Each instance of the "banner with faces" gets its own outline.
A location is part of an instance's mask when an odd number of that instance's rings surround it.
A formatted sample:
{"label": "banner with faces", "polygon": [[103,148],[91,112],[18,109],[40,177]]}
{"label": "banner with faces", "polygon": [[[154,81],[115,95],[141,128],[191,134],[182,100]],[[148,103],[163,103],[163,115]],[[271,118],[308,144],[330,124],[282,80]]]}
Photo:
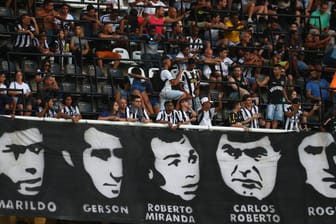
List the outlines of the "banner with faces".
{"label": "banner with faces", "polygon": [[104,125],[77,124],[0,118],[0,215],[40,216],[60,219],[130,223],[198,223],[203,224],[236,223],[240,224],[251,223],[312,224],[336,224],[336,152],[335,135],[319,132],[271,134],[261,133],[225,131],[172,130],[164,128]]}

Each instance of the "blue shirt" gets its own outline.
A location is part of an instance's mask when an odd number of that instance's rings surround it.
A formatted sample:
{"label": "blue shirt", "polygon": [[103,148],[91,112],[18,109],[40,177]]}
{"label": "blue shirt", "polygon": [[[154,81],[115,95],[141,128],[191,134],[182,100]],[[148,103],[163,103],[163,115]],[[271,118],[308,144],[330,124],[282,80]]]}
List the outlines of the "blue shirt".
{"label": "blue shirt", "polygon": [[[329,97],[328,90],[329,86],[329,82],[324,79],[320,79],[319,81],[315,80],[310,80],[306,85],[306,91],[310,91],[311,95],[315,97],[321,97],[322,100],[324,101],[328,99]],[[320,93],[320,89],[321,87],[321,91]],[[321,95],[322,92],[322,96]]]}

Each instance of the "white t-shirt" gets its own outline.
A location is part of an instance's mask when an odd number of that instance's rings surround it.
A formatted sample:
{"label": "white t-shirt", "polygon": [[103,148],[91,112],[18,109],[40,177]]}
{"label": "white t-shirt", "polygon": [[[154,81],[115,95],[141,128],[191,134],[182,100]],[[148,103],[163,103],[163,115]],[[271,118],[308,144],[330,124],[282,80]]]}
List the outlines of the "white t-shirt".
{"label": "white t-shirt", "polygon": [[222,75],[225,76],[229,75],[229,67],[233,64],[233,60],[231,60],[231,59],[227,57],[225,58],[221,61],[220,67],[219,65],[214,66],[217,71],[221,72]]}
{"label": "white t-shirt", "polygon": [[[31,92],[31,90],[28,84],[24,82],[23,82],[20,84],[15,81],[16,82],[11,82],[9,86],[10,89],[14,89],[23,90],[23,94],[25,94]],[[17,97],[12,97],[16,100],[17,100]]]}
{"label": "white t-shirt", "polygon": [[161,71],[160,77],[162,81],[165,81],[165,84],[162,90],[163,91],[172,90],[172,86],[171,85],[170,80],[172,80],[175,78],[171,75],[173,74],[168,70],[165,69]]}
{"label": "white t-shirt", "polygon": [[22,89],[24,94],[31,92],[31,90],[28,84],[24,82],[23,82],[20,84],[16,82],[11,82],[9,88],[12,89]]}
{"label": "white t-shirt", "polygon": [[[199,121],[199,125],[202,126],[212,126],[212,120],[216,114],[216,112],[215,108],[210,108],[210,110],[208,111],[203,111],[202,119],[200,120]],[[200,116],[198,112],[198,118],[199,120],[199,116]]]}

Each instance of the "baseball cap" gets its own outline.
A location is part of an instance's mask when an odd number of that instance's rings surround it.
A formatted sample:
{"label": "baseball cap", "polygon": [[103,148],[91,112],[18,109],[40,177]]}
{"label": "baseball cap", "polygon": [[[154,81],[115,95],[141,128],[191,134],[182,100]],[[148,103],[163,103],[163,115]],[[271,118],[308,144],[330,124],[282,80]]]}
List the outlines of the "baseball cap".
{"label": "baseball cap", "polygon": [[201,104],[203,104],[207,102],[209,102],[209,98],[208,97],[205,97],[201,98]]}

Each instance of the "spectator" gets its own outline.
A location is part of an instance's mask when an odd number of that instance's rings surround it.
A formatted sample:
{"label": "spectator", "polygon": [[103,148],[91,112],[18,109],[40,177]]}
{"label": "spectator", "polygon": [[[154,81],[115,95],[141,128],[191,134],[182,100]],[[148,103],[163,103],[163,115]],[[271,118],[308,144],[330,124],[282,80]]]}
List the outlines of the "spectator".
{"label": "spectator", "polygon": [[141,69],[136,67],[135,67],[131,70],[131,74],[130,75],[133,79],[131,87],[131,94],[134,95],[139,96],[141,99],[144,106],[144,107],[148,113],[150,115],[154,114],[154,112],[150,101],[146,90],[146,82],[150,82],[150,80],[146,77],[141,74]]}
{"label": "spectator", "polygon": [[49,58],[51,62],[51,66],[53,66],[54,60],[54,56],[53,58],[54,52],[50,49],[49,44],[47,40],[47,37],[45,32],[41,32],[39,37],[38,40],[37,48],[39,52],[39,53],[43,55],[41,58],[44,59]]}
{"label": "spectator", "polygon": [[228,28],[221,20],[219,13],[212,13],[210,16],[210,22],[205,22],[204,24],[204,28],[206,29],[204,33],[204,39],[210,42],[211,46],[214,47],[221,46],[223,43],[223,39],[222,41],[223,36],[222,33]]}
{"label": "spectator", "polygon": [[192,25],[197,25],[197,26],[202,28],[204,27],[207,20],[207,16],[212,8],[211,1],[203,0],[198,0],[196,1],[192,1],[190,8],[191,12],[189,18],[188,16],[188,20],[191,24]]}
{"label": "spectator", "polygon": [[328,90],[329,86],[329,82],[326,79],[322,78],[321,79],[322,71],[312,70],[310,72],[310,77],[311,79],[307,82],[306,87],[306,98],[309,102],[314,103],[327,103],[329,99],[329,94]]}
{"label": "spectator", "polygon": [[150,27],[150,25],[154,25],[156,30],[155,34],[162,35],[166,32],[165,31],[164,23],[171,23],[179,21],[183,18],[184,18],[185,14],[182,15],[178,17],[174,18],[169,17],[165,17],[165,12],[163,7],[161,6],[160,6],[156,8],[155,13],[154,15],[147,15],[145,18],[145,19],[140,28],[140,34],[146,33],[144,29],[148,27]]}
{"label": "spectator", "polygon": [[63,3],[61,6],[59,13],[56,17],[55,21],[57,29],[58,30],[64,30],[66,36],[71,35],[74,30],[74,23],[73,21],[75,20],[74,16],[70,14],[69,9],[70,11],[70,7],[67,3]]}
{"label": "spectator", "polygon": [[286,117],[286,119],[284,129],[287,130],[299,131],[304,130],[308,130],[307,125],[306,123],[303,123],[303,121],[307,121],[307,117],[312,116],[316,110],[320,109],[320,104],[314,104],[312,109],[308,112],[302,110],[301,105],[299,98],[293,98],[295,99],[291,99],[291,104],[290,106],[285,108],[284,113]]}
{"label": "spectator", "polygon": [[319,8],[312,12],[311,17],[313,17],[309,19],[309,28],[312,29],[317,30],[317,31],[325,34],[329,33],[330,29],[330,14],[326,11],[328,11],[329,7],[327,2],[322,1]]}
{"label": "spectator", "polygon": [[7,95],[7,91],[6,89],[7,87],[5,83],[6,77],[5,73],[2,72],[0,75],[0,115],[7,114],[10,109],[13,112],[9,113],[14,117],[16,109],[16,101],[11,97]]}
{"label": "spectator", "polygon": [[43,80],[43,85],[41,89],[38,89],[36,103],[38,107],[45,99],[50,98],[54,100],[60,101],[61,98],[60,89],[53,73],[48,73]]}
{"label": "spectator", "polygon": [[200,94],[200,84],[201,72],[199,69],[195,69],[196,65],[195,60],[191,58],[191,59],[188,60],[187,68],[182,71],[182,74],[180,86],[181,91],[185,92],[187,94],[187,98],[190,99],[192,107],[197,111],[201,108],[199,96]]}
{"label": "spectator", "polygon": [[329,132],[334,135],[336,134],[336,109],[334,108],[332,113],[325,118],[322,123],[320,127],[320,131],[325,132]]}
{"label": "spectator", "polygon": [[127,121],[133,122],[137,122],[148,123],[152,122],[152,121],[148,115],[148,114],[142,105],[142,101],[140,97],[138,96],[133,96],[132,104],[130,105],[128,110],[127,111]]}
{"label": "spectator", "polygon": [[78,107],[74,102],[71,95],[65,95],[65,96],[63,99],[63,104],[61,104],[60,108],[60,112],[58,116],[59,118],[70,119],[71,119],[73,123],[78,123],[78,122],[82,117]]}
{"label": "spectator", "polygon": [[120,119],[127,121],[127,117],[128,119],[127,115],[129,114],[129,109],[127,105],[127,99],[123,98],[118,101],[119,108],[118,112],[119,110],[119,115]]}
{"label": "spectator", "polygon": [[112,52],[113,47],[115,47],[111,43],[111,39],[125,39],[121,35],[117,34],[112,31],[112,24],[108,23],[109,24],[104,24],[103,30],[98,35],[98,36],[101,40],[97,41],[96,50],[96,55],[98,58],[97,63],[102,72],[104,67],[103,63],[103,59],[106,58],[110,58],[115,59],[117,60],[114,60],[113,68],[118,68],[120,63],[119,59],[121,58],[121,55],[115,52]]}
{"label": "spectator", "polygon": [[138,33],[142,34],[145,33],[144,30],[144,28],[146,28],[150,26],[150,25],[154,25],[155,27],[155,33],[159,35],[163,35],[165,30],[164,29],[164,19],[165,21],[164,14],[164,8],[162,7],[158,7],[157,9],[156,7],[155,15],[147,15],[141,27],[140,28],[140,32]]}
{"label": "spectator", "polygon": [[318,52],[324,52],[325,49],[331,39],[331,36],[329,35],[325,38],[324,39],[320,39],[320,37],[319,32],[318,32],[314,30],[308,33],[305,38],[304,48],[305,50],[305,56],[304,60],[308,65],[310,67],[314,66],[317,64],[321,64],[323,56]]}
{"label": "spectator", "polygon": [[174,61],[178,66],[179,67],[183,69],[183,70],[187,69],[188,61],[189,59],[193,59],[194,60],[191,53],[188,45],[183,45],[181,48],[181,49],[177,54],[174,60]]}
{"label": "spectator", "polygon": [[203,50],[204,46],[203,45],[203,39],[200,37],[199,32],[200,28],[195,25],[194,24],[191,28],[189,36],[186,36],[187,43],[189,43],[189,46],[190,52],[192,55],[193,56],[199,57],[199,55]]}
{"label": "spectator", "polygon": [[[98,17],[98,12],[97,14],[96,10],[92,4],[88,4],[86,10],[86,11],[81,12],[80,16],[80,20],[83,20],[82,25],[84,29],[84,36],[87,38],[91,38],[96,36],[100,29],[101,30],[103,28],[103,24],[100,21]],[[111,28],[112,30],[112,25]]]}
{"label": "spectator", "polygon": [[216,71],[216,66],[220,65],[221,61],[221,59],[213,55],[213,51],[211,47],[207,47],[204,52],[204,55],[200,58],[203,63],[202,74],[203,74],[202,79],[204,80],[208,80],[210,81],[209,88],[210,91],[216,89],[220,89],[222,85],[220,83],[222,79],[220,72]]}
{"label": "spectator", "polygon": [[[172,74],[169,70],[171,67],[172,60],[168,57],[164,57],[163,60],[163,68],[160,75],[161,80],[165,83],[163,88],[160,93],[161,101],[160,108],[163,109],[164,107],[164,102],[167,100],[176,100],[180,101],[182,99],[187,97],[187,94],[179,90],[175,90],[171,87],[178,85],[182,76],[182,69],[180,68],[177,76],[174,80],[174,78]],[[176,103],[179,104],[179,102]]]}
{"label": "spectator", "polygon": [[247,0],[249,1],[244,0],[246,1],[242,1],[242,10],[243,14],[247,14],[248,15],[248,19],[247,22],[249,23],[253,23],[253,21],[252,19],[255,14],[257,14],[256,16],[257,20],[259,20],[259,15],[257,15],[263,13],[267,14],[268,13],[267,8],[267,1],[265,0],[259,1],[255,1]]}
{"label": "spectator", "polygon": [[[13,119],[15,117],[16,109],[16,101],[14,99],[9,96],[5,94],[0,94],[0,115],[4,115],[9,113]],[[10,111],[11,109],[11,112],[7,112]]]}
{"label": "spectator", "polygon": [[[56,58],[56,60],[60,66],[61,70],[64,71],[65,67],[65,59],[67,62],[67,64],[72,64],[72,55],[70,51],[70,45],[67,39],[66,32],[63,30],[59,30],[57,34],[57,38],[58,39],[54,40],[53,47]],[[66,56],[68,57],[63,57]]]}
{"label": "spectator", "polygon": [[216,71],[220,73],[222,78],[222,80],[227,81],[230,73],[231,68],[235,66],[235,64],[233,60],[228,56],[229,54],[229,50],[226,48],[220,48],[219,51],[218,57],[221,61],[219,65],[215,65],[215,67]]}
{"label": "spectator", "polygon": [[38,105],[37,115],[38,117],[49,118],[59,118],[59,111],[57,107],[57,105],[56,107],[52,98],[45,98],[41,105],[39,107]]}
{"label": "spectator", "polygon": [[105,14],[100,17],[100,21],[103,25],[107,23],[113,24],[112,25],[112,32],[117,32],[117,30],[119,30],[120,23],[122,19],[123,18],[119,16],[119,10],[117,9],[109,9],[109,13],[107,14]]}
{"label": "spectator", "polygon": [[172,23],[172,30],[171,34],[168,39],[168,48],[167,53],[174,59],[182,47],[180,46],[188,42],[183,31],[183,26],[181,22],[179,21],[180,22],[176,22]]}
{"label": "spectator", "polygon": [[179,116],[180,116],[179,120],[181,121],[180,124],[190,125],[196,122],[197,117],[197,113],[193,110],[192,106],[189,101],[189,100],[185,98],[180,101],[180,105]]}
{"label": "spectator", "polygon": [[120,20],[120,24],[119,31],[120,34],[125,34],[129,35],[129,39],[132,40],[137,40],[139,39],[139,35],[140,27],[144,20],[143,17],[138,16],[137,14],[137,10],[133,8],[132,8],[127,16],[126,16]]}
{"label": "spectator", "polygon": [[201,126],[212,126],[212,124],[213,120],[216,115],[222,108],[222,95],[221,93],[219,94],[218,105],[215,107],[211,107],[211,102],[208,97],[205,97],[201,98],[201,103],[202,107],[201,108],[197,113],[197,123]]}
{"label": "spectator", "polygon": [[113,121],[126,121],[126,118],[122,118],[119,110],[119,106],[118,102],[114,101],[111,105],[112,105],[110,111],[104,111],[99,115],[98,120]]}
{"label": "spectator", "polygon": [[297,1],[284,0],[278,0],[277,2],[276,9],[277,7],[276,12],[277,14],[281,14],[282,15],[278,16],[279,23],[282,29],[287,30],[288,30],[289,25],[295,22],[296,18],[295,17],[297,14],[299,17],[299,13],[297,13],[296,8],[297,7],[296,4]]}
{"label": "spectator", "polygon": [[268,102],[266,110],[266,123],[265,127],[268,128],[272,127],[274,129],[278,128],[279,121],[282,122],[284,118],[283,109],[285,100],[289,101],[288,100],[286,92],[287,80],[286,76],[281,75],[281,70],[282,66],[278,64],[273,66],[273,74],[269,75],[263,81],[256,80],[256,82],[259,87],[265,87],[268,83],[268,89],[269,93],[268,98]]}
{"label": "spectator", "polygon": [[228,30],[224,34],[224,38],[225,40],[223,44],[227,44],[230,46],[236,46],[240,41],[240,36],[241,30],[245,27],[243,23],[239,20],[239,17],[237,13],[232,13],[229,19],[224,22],[226,23],[224,23]]}
{"label": "spectator", "polygon": [[236,65],[237,66],[233,67],[233,74],[228,79],[229,85],[231,89],[229,96],[232,99],[240,99],[243,95],[250,94],[251,90],[251,86],[249,80],[243,76],[242,68],[240,66]]}
{"label": "spectator", "polygon": [[13,98],[16,102],[17,108],[20,112],[20,115],[30,116],[32,112],[33,99],[33,95],[31,90],[28,84],[23,81],[23,75],[21,71],[17,71],[15,75],[15,81],[11,82],[9,86],[9,89],[13,89],[8,91],[8,95],[12,96]]}
{"label": "spectator", "polygon": [[57,29],[55,22],[55,18],[59,16],[59,13],[54,10],[54,1],[52,0],[44,0],[43,5],[43,6],[36,9],[35,17],[41,21],[39,24],[39,28],[40,30],[44,30],[46,33],[47,38],[49,43],[51,43],[53,35],[55,35],[56,27]]}
{"label": "spectator", "polygon": [[174,109],[174,105],[172,101],[165,101],[164,106],[164,110],[162,110],[157,114],[156,119],[156,123],[167,124],[169,128],[173,129],[177,129],[179,126],[181,121],[180,118],[179,113],[178,111]]}
{"label": "spectator", "polygon": [[75,61],[76,65],[82,68],[82,63],[83,57],[88,57],[90,54],[90,48],[88,40],[84,37],[84,35],[83,28],[78,24],[76,24],[75,27],[74,34],[71,38],[70,45],[70,49],[75,58]]}
{"label": "spectator", "polygon": [[228,116],[229,125],[232,127],[236,127],[243,128],[246,132],[248,129],[248,127],[244,124],[246,124],[250,121],[245,121],[243,115],[242,116],[241,106],[241,102],[239,101],[232,101],[231,104],[231,111]]}
{"label": "spectator", "polygon": [[[37,48],[38,42],[36,37],[39,33],[39,29],[36,22],[35,18],[31,17],[30,16],[26,14],[22,14],[20,17],[20,22],[15,26],[15,30],[17,34],[14,44],[14,50],[15,52],[26,53],[39,53],[39,51]],[[21,61],[23,57],[19,55],[19,59],[20,59],[19,63],[21,64]],[[37,56],[32,56],[34,57],[29,56],[33,59],[37,59]]]}
{"label": "spectator", "polygon": [[46,59],[47,60],[43,60],[41,64],[42,64],[41,68],[37,69],[35,76],[36,89],[39,90],[43,88],[43,80],[47,75],[51,73],[51,64],[50,60]]}
{"label": "spectator", "polygon": [[7,89],[6,80],[6,74],[4,72],[0,72],[0,94],[7,94],[7,90],[5,89]]}
{"label": "spectator", "polygon": [[256,105],[256,104],[251,96],[247,94],[242,96],[242,102],[241,113],[243,117],[243,122],[246,127],[251,128],[260,128],[260,126],[265,126],[265,120],[262,119],[262,115],[259,109],[258,105]]}
{"label": "spectator", "polygon": [[142,43],[143,43],[141,47],[143,53],[141,57],[144,61],[146,68],[146,70],[152,67],[156,64],[160,64],[159,63],[161,56],[158,52],[158,51],[162,37],[161,35],[157,34],[155,30],[156,30],[155,26],[151,25],[149,28],[149,30],[148,34],[143,34],[141,37]]}
{"label": "spectator", "polygon": [[131,83],[129,77],[126,77],[126,76],[119,82],[118,82],[117,86],[117,90],[115,94],[115,98],[118,103],[120,99],[123,99],[130,100],[131,94]]}

